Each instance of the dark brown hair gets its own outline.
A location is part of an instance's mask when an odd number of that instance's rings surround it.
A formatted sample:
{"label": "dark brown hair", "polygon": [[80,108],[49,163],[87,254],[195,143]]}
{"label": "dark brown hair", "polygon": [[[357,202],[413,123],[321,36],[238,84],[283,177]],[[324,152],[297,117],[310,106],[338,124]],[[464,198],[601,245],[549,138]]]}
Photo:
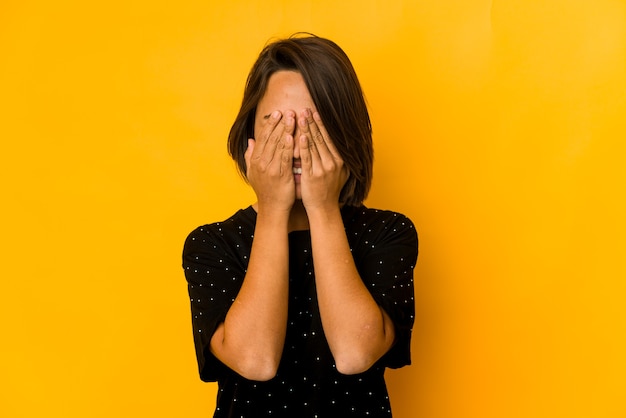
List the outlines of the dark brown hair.
{"label": "dark brown hair", "polygon": [[342,49],[332,41],[309,34],[296,34],[288,38],[270,43],[263,49],[248,76],[241,107],[228,136],[228,152],[235,161],[242,176],[246,179],[246,165],[244,157],[248,138],[254,138],[254,129],[255,115],[258,104],[264,95],[270,78],[275,72],[285,70],[295,71],[301,74],[328,133],[349,171],[349,177],[340,195],[340,202],[350,205],[359,205],[366,197],[371,186],[373,167],[373,149],[371,124],[364,96],[356,74],[350,60]]}

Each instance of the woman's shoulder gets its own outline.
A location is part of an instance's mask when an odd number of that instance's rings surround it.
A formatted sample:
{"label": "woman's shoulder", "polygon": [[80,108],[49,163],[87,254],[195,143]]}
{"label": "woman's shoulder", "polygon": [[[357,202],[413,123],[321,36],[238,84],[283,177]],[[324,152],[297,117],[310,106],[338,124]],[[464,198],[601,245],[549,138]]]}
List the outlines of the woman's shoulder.
{"label": "woman's shoulder", "polygon": [[393,210],[372,208],[362,205],[360,206],[343,207],[342,211],[344,215],[344,221],[349,224],[354,224],[364,226],[371,224],[378,224],[382,225],[392,223],[400,225],[404,225],[413,229],[413,222],[404,214]]}
{"label": "woman's shoulder", "polygon": [[371,208],[364,206],[343,208],[344,225],[347,233],[351,240],[378,241],[385,241],[404,240],[417,242],[417,231],[412,221],[405,215],[397,211],[381,209]]}
{"label": "woman's shoulder", "polygon": [[251,206],[239,210],[225,220],[205,224],[197,227],[188,234],[187,241],[194,241],[201,237],[211,236],[220,237],[226,237],[233,234],[251,233],[253,232],[256,219],[256,211]]}
{"label": "woman's shoulder", "polygon": [[345,210],[344,224],[349,242],[356,260],[362,263],[367,263],[366,259],[380,259],[381,254],[392,254],[413,262],[416,260],[418,248],[418,235],[413,223],[406,215],[396,211],[364,207],[364,206]]}

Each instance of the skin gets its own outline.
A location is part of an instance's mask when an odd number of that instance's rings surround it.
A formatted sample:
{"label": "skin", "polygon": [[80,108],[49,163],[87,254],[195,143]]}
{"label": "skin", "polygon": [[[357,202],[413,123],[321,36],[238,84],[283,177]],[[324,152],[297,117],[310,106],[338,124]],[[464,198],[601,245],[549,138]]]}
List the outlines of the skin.
{"label": "skin", "polygon": [[[310,229],[319,308],[325,334],[339,373],[354,374],[366,371],[392,346],[395,335],[392,320],[376,303],[360,278],[352,257],[340,212],[339,195],[348,177],[348,171],[327,132],[301,75],[292,71],[279,71],[271,76],[264,96],[258,105],[255,121],[255,138],[249,140],[245,156],[248,169],[247,177],[258,199],[253,206],[258,213],[248,269],[240,291],[223,322],[212,337],[210,349],[217,358],[239,374],[251,380],[268,380],[275,376],[282,354],[286,331],[288,296],[288,232],[295,230]],[[294,167],[303,169],[301,174],[294,174]]]}

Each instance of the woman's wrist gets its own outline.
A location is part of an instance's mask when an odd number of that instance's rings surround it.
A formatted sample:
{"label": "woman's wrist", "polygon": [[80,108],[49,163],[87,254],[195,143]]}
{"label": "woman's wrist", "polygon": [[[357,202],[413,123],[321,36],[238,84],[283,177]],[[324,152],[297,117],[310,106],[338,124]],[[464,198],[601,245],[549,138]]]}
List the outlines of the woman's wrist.
{"label": "woman's wrist", "polygon": [[265,205],[257,203],[253,205],[253,207],[257,213],[256,228],[266,226],[270,228],[279,230],[288,226],[291,208],[281,208],[280,206],[272,205]]}
{"label": "woman's wrist", "polygon": [[343,226],[343,221],[341,215],[341,206],[337,203],[333,204],[318,205],[310,207],[306,207],[306,212],[312,229],[316,224],[322,224],[328,226],[335,222],[339,221]]}

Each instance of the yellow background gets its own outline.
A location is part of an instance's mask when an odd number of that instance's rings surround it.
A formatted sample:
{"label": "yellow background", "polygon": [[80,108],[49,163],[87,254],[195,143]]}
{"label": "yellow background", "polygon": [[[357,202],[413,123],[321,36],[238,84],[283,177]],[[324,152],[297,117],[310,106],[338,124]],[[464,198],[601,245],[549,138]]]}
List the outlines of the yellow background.
{"label": "yellow background", "polygon": [[422,249],[416,272],[417,310],[412,367],[387,373],[396,418],[537,417],[626,417],[626,196],[626,3],[616,0],[279,1],[8,1],[0,7],[0,174],[2,198],[0,270],[0,417],[160,417],[211,416],[216,386],[198,381],[190,327],[189,304],[179,258],[184,238],[197,225],[223,219],[254,200],[226,154],[225,139],[239,104],[247,71],[268,39],[307,30],[337,41],[353,59],[371,107],[376,149],[375,180],[367,205],[405,212],[418,225]]}

